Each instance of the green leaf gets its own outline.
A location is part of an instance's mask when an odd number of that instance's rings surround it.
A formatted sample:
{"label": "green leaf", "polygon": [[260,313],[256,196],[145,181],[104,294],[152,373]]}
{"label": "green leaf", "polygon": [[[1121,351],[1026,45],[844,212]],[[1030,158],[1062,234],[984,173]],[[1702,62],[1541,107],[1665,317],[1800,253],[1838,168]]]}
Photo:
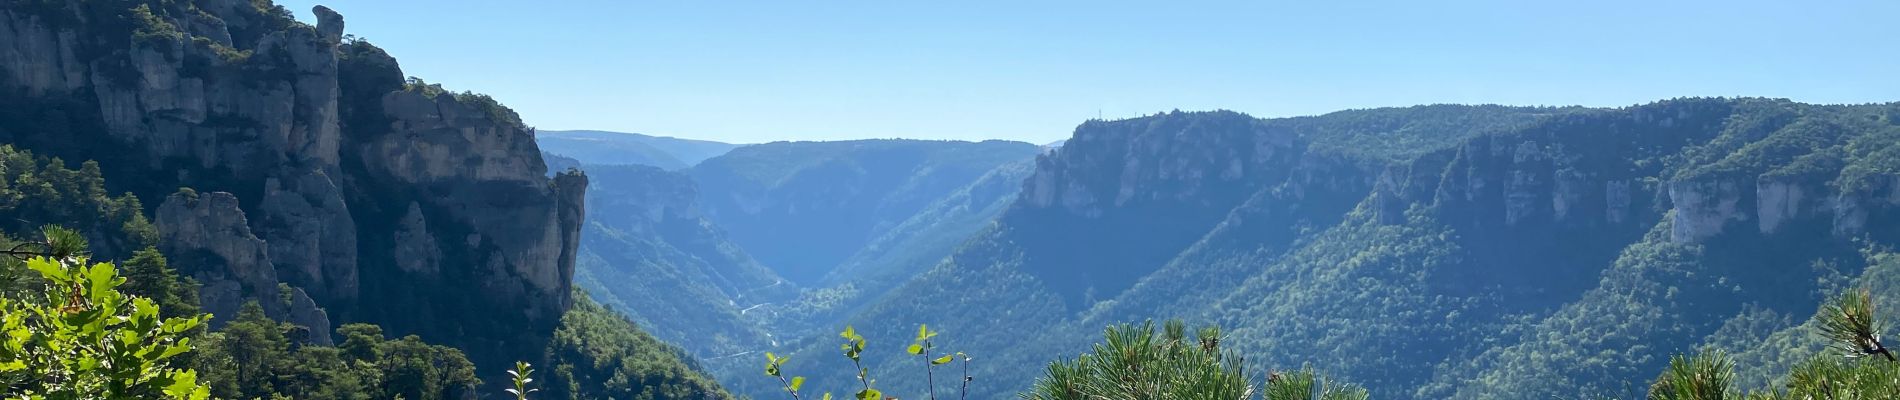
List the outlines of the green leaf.
{"label": "green leaf", "polygon": [[926,325],[920,324],[918,332],[916,338],[917,341],[923,341],[929,337],[929,332]]}
{"label": "green leaf", "polygon": [[923,351],[923,346],[917,344],[913,344],[907,347],[907,352],[913,355],[921,355]]}
{"label": "green leaf", "polygon": [[860,400],[883,400],[883,395],[877,389],[866,389],[861,391],[856,394],[856,398]]}
{"label": "green leaf", "polygon": [[104,296],[110,294],[117,294],[112,289],[118,285],[123,280],[117,279],[115,267],[108,263],[95,263],[86,273],[86,277],[89,285],[90,293],[95,296]]}
{"label": "green leaf", "polygon": [[764,354],[768,360],[765,371],[768,376],[780,376],[781,373],[780,366],[785,360],[784,358],[779,358],[774,353],[768,352]]}
{"label": "green leaf", "polygon": [[172,383],[163,389],[164,393],[175,399],[184,399],[201,398],[194,395],[194,393],[206,388],[200,387],[197,383],[197,379],[196,372],[191,370],[176,372],[171,374]]}
{"label": "green leaf", "polygon": [[194,328],[202,324],[209,315],[207,313],[204,317],[196,318],[173,318],[167,319],[161,323],[161,330],[168,333],[181,333]]}
{"label": "green leaf", "polygon": [[790,379],[789,384],[791,390],[796,391],[801,387],[805,380],[805,378],[801,376],[797,376]]}
{"label": "green leaf", "polygon": [[931,361],[932,365],[940,365],[948,363],[952,361],[954,356],[952,355],[946,355],[933,360]]}
{"label": "green leaf", "polygon": [[128,320],[131,324],[132,329],[140,331],[148,331],[154,328],[157,328],[160,322],[158,306],[147,298],[135,298],[132,304],[133,311]]}
{"label": "green leaf", "polygon": [[193,350],[188,345],[182,344],[167,347],[163,352],[158,354],[155,358],[151,359],[154,361],[167,359]]}
{"label": "green leaf", "polygon": [[55,283],[61,283],[70,281],[72,276],[59,264],[46,257],[37,257],[27,262],[28,268],[38,272],[46,279]]}

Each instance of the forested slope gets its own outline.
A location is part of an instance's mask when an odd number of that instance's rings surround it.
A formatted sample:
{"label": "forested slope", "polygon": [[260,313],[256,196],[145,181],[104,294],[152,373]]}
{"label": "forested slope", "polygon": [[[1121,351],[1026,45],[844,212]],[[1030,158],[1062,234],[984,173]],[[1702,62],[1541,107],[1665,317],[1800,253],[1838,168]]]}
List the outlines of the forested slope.
{"label": "forested slope", "polygon": [[[1823,294],[1868,265],[1861,251],[1893,244],[1900,162],[1900,111],[1894,105],[1808,105],[1781,100],[1695,98],[1609,109],[1440,106],[1363,110],[1289,119],[1258,119],[1234,113],[1171,113],[1136,119],[1085,123],[1061,149],[1041,158],[1018,199],[997,221],[946,260],[848,319],[869,337],[906,337],[906,326],[929,322],[953,350],[988,356],[979,366],[995,394],[1024,388],[1040,362],[1079,351],[1100,327],[1116,322],[1177,317],[1227,326],[1237,350],[1262,367],[1295,368],[1308,363],[1369,388],[1382,398],[1540,398],[1594,394],[1637,397],[1673,352],[1779,334],[1816,309]],[[813,371],[847,371],[823,355],[830,341],[815,339],[798,347]],[[886,385],[915,393],[923,385],[901,376],[886,378]],[[1764,380],[1786,364],[1769,364],[1749,373]],[[873,359],[876,369],[902,368],[898,359]],[[821,382],[840,384],[849,376],[827,375]]]}

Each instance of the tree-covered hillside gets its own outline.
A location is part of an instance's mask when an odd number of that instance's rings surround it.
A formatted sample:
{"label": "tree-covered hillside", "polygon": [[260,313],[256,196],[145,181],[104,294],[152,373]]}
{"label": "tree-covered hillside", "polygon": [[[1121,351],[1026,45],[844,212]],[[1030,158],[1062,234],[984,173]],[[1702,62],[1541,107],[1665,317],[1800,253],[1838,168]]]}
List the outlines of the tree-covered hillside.
{"label": "tree-covered hillside", "polygon": [[1004,141],[969,142],[904,140],[860,140],[836,142],[782,142],[745,146],[697,165],[688,172],[701,187],[703,211],[753,257],[789,280],[803,284],[815,283],[866,246],[932,204],[1006,163],[1026,159],[1037,153],[1036,145]]}
{"label": "tree-covered hillside", "polygon": [[700,357],[710,358],[769,348],[772,340],[763,328],[771,312],[795,295],[798,289],[755,261],[726,238],[726,234],[699,214],[697,186],[685,175],[646,166],[585,166],[591,183],[588,195],[591,212],[583,229],[577,269],[577,284],[593,293],[599,302],[632,318],[661,338],[684,346]]}
{"label": "tree-covered hillside", "polygon": [[1033,160],[1025,159],[1000,166],[965,186],[939,199],[876,238],[825,276],[820,289],[806,291],[805,297],[786,312],[816,314],[786,316],[787,320],[814,320],[829,323],[874,299],[884,296],[904,281],[927,270],[951,254],[970,237],[986,228],[1016,198],[1022,181],[1032,170]]}
{"label": "tree-covered hillside", "polygon": [[[893,209],[887,217],[904,219],[882,222],[878,234],[809,288],[781,278],[765,264],[754,260],[743,246],[729,239],[730,229],[701,214],[707,198],[730,198],[734,193],[709,191],[687,175],[644,166],[597,165],[549,154],[549,170],[576,168],[587,171],[590,181],[588,196],[591,211],[583,230],[576,281],[608,307],[623,312],[664,339],[680,344],[726,378],[753,375],[755,354],[775,348],[779,340],[834,330],[835,322],[944,258],[970,235],[983,228],[1013,199],[1030,167],[1027,157],[972,176],[961,170],[982,165],[949,159],[958,152],[970,153],[984,149],[975,143],[914,141],[875,144],[870,150],[845,148],[841,154],[804,154],[770,145],[762,146],[798,162],[851,163],[863,171],[912,171],[919,176],[831,181],[814,178],[789,183],[778,191],[819,199],[832,195],[847,196],[837,201],[882,201],[895,206],[918,207],[908,215]],[[884,153],[910,150],[950,160],[909,160]],[[801,239],[845,242],[846,238],[818,237]],[[787,229],[834,229],[826,225]],[[998,141],[995,148],[1017,150]]]}
{"label": "tree-covered hillside", "polygon": [[[1351,111],[1312,117],[1264,120],[1233,113],[1171,113],[1136,119],[1086,122],[1061,149],[1040,160],[1013,206],[944,262],[846,319],[871,337],[902,337],[905,326],[924,322],[943,331],[949,349],[988,356],[978,367],[986,395],[1017,392],[1043,361],[1076,353],[1101,326],[1162,317],[1217,323],[1232,330],[1232,347],[1257,366],[1286,369],[1308,364],[1367,387],[1378,398],[1540,398],[1591,395],[1637,398],[1673,352],[1785,335],[1793,316],[1810,314],[1841,276],[1858,276],[1867,264],[1860,251],[1891,246],[1900,198],[1900,106],[1821,106],[1766,99],[1680,99],[1615,109],[1436,106]],[[806,370],[841,371],[823,356],[829,340],[794,342],[786,352],[812,361]],[[1746,376],[1780,376],[1791,357],[1743,355],[1780,361],[1752,364]],[[885,386],[916,394],[923,384],[901,376],[885,378]],[[902,360],[867,358],[878,369],[898,368]],[[851,377],[831,375],[813,381],[834,385]],[[730,382],[758,394],[757,382]]]}

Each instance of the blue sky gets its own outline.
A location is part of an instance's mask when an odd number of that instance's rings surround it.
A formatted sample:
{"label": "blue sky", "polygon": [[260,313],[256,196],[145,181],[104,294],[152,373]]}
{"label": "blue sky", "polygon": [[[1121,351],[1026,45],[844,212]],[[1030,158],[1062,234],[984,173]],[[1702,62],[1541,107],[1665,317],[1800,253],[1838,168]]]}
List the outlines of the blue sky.
{"label": "blue sky", "polygon": [[1113,119],[1170,110],[1232,109],[1263,117],[1309,115],[1344,109],[1439,103],[1622,106],[1681,96],[1767,96],[1821,104],[1900,101],[1900,1],[1232,1],[761,1],[279,0],[307,21],[313,4],[325,4],[345,15],[350,33],[366,38],[396,55],[407,73],[451,88],[491,93],[540,129],[598,129],[739,142],[866,138],[1009,139],[1043,143],[1068,137],[1076,123],[1101,115]]}

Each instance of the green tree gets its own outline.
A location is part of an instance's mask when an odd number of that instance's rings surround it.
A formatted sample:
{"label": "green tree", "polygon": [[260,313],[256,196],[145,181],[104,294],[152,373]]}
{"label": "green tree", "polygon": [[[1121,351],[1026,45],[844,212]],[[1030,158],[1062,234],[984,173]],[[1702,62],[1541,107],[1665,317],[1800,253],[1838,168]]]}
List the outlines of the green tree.
{"label": "green tree", "polygon": [[1217,327],[1202,328],[1194,337],[1189,337],[1185,325],[1179,321],[1169,321],[1159,333],[1151,321],[1140,325],[1126,324],[1108,328],[1103,341],[1075,360],[1050,363],[1044,377],[1038,380],[1030,391],[1020,394],[1021,398],[1031,400],[1136,399],[1160,398],[1179,399],[1255,399],[1264,394],[1268,400],[1331,400],[1366,399],[1365,389],[1325,380],[1307,369],[1283,375],[1272,374],[1264,388],[1253,383],[1239,358],[1221,350],[1222,333]]}
{"label": "green tree", "polygon": [[219,331],[206,335],[207,349],[199,358],[199,369],[207,371],[206,380],[215,395],[222,398],[246,398],[384,399],[399,398],[418,400],[459,398],[479,384],[473,365],[460,350],[427,343],[414,335],[395,340],[387,339],[379,326],[365,324],[347,324],[336,331],[343,339],[341,346],[298,346],[284,334],[292,326],[269,319],[260,307],[251,302],[242,308],[238,317]]}
{"label": "green tree", "polygon": [[1652,385],[1648,400],[1719,400],[1740,398],[1733,385],[1735,375],[1732,362],[1724,353],[1714,352],[1688,356],[1679,355],[1672,357],[1669,367],[1658,381]]}
{"label": "green tree", "polygon": [[[139,398],[204,399],[209,396],[208,387],[199,383],[196,372],[183,366],[178,357],[193,350],[187,333],[207,320],[208,316],[161,318],[159,305],[151,299],[123,294],[117,289],[126,282],[111,263],[89,263],[84,238],[74,231],[49,226],[42,231],[50,254],[25,260],[23,267],[38,273],[45,284],[33,295],[20,298],[0,297],[0,362],[0,385],[9,396],[50,399]],[[19,268],[21,263],[9,262],[8,268]]]}
{"label": "green tree", "polygon": [[575,290],[574,305],[565,313],[548,346],[542,396],[546,398],[683,399],[733,399],[718,383],[706,375],[688,354],[642,331],[624,316],[597,304],[583,292]]}
{"label": "green tree", "polygon": [[1653,400],[1716,400],[1733,399],[1770,400],[1821,399],[1847,400],[1900,399],[1900,387],[1893,382],[1900,382],[1900,361],[1896,361],[1881,341],[1884,318],[1876,310],[1869,290],[1861,289],[1846,292],[1824,305],[1815,318],[1818,336],[1830,342],[1832,351],[1813,358],[1793,368],[1788,374],[1783,387],[1744,393],[1734,386],[1733,361],[1723,351],[1711,351],[1691,356],[1675,356],[1669,367],[1651,387],[1648,399]]}
{"label": "green tree", "polygon": [[383,330],[377,325],[356,323],[344,325],[336,330],[344,338],[340,347],[344,356],[356,361],[374,361],[380,359],[381,355],[377,348],[380,343],[385,340]]}
{"label": "green tree", "polygon": [[384,342],[378,347],[382,357],[379,363],[384,377],[384,394],[386,398],[398,397],[417,400],[434,400],[451,398],[479,384],[480,380],[476,378],[473,365],[460,350],[443,346],[426,344],[418,336],[410,335],[401,339]]}
{"label": "green tree", "polygon": [[228,356],[231,363],[222,367],[232,372],[238,393],[219,393],[220,397],[241,398],[269,398],[277,389],[275,384],[277,368],[290,357],[289,342],[284,335],[282,325],[268,317],[256,302],[248,302],[240,308],[238,315],[219,332],[218,348]]}
{"label": "green tree", "polygon": [[160,307],[162,316],[173,317],[196,315],[200,313],[200,306],[197,299],[197,283],[192,279],[179,276],[175,269],[169,266],[166,257],[153,247],[147,247],[134,253],[132,257],[122,263],[127,281],[122,289],[128,294],[154,299]]}
{"label": "green tree", "polygon": [[1883,319],[1876,313],[1870,292],[1864,289],[1847,292],[1825,306],[1817,317],[1820,324],[1821,335],[1830,341],[1835,349],[1847,357],[1854,358],[1876,355],[1881,355],[1888,361],[1896,361],[1895,356],[1884,345],[1881,341],[1880,331],[1884,329]]}
{"label": "green tree", "polygon": [[279,386],[283,395],[300,399],[336,399],[367,400],[376,398],[377,386],[381,381],[380,370],[374,365],[367,362],[352,360],[345,356],[339,348],[319,346],[300,347],[291,358],[278,372]]}
{"label": "green tree", "polygon": [[1264,393],[1266,400],[1366,400],[1369,396],[1367,390],[1352,384],[1325,378],[1308,367],[1300,370],[1269,374]]}

